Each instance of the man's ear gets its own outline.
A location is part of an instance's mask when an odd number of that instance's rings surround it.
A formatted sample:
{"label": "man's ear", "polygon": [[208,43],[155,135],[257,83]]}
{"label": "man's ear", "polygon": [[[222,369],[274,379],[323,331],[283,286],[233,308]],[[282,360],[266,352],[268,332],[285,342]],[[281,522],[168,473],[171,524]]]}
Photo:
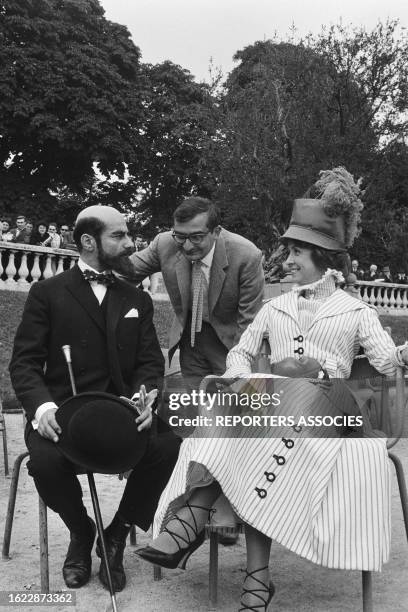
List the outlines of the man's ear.
{"label": "man's ear", "polygon": [[89,234],[85,234],[87,233],[81,235],[81,243],[83,251],[92,252],[95,250],[96,246],[96,242],[94,237]]}
{"label": "man's ear", "polygon": [[213,233],[214,233],[216,237],[218,237],[222,228],[221,227],[220,225],[219,225],[214,228]]}

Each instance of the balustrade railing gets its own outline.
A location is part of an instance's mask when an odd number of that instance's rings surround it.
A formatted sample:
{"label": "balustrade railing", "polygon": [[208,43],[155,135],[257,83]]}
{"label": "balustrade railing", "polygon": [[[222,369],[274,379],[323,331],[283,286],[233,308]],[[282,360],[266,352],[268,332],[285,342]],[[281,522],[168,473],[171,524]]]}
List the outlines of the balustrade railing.
{"label": "balustrade railing", "polygon": [[45,247],[14,243],[4,242],[0,241],[0,289],[19,291],[28,291],[31,283],[36,282],[41,279],[47,279],[73,266],[78,258],[78,252],[65,249],[54,249]]}
{"label": "balustrade railing", "polygon": [[[45,247],[5,242],[0,241],[0,290],[28,291],[31,284],[39,280],[49,278],[73,266],[78,258],[78,252],[64,249],[54,249]],[[356,297],[360,296],[362,300],[374,306],[383,314],[408,315],[408,285],[392,283],[357,281],[355,285],[356,289]],[[265,297],[273,297],[290,289],[291,283],[282,283],[266,286]],[[161,275],[157,275],[157,278],[152,278],[152,284],[151,291],[161,297],[169,299],[161,279]]]}
{"label": "balustrade railing", "polygon": [[381,313],[393,315],[394,314],[399,316],[404,315],[408,315],[408,285],[393,283],[377,282],[357,281],[357,286],[362,300],[376,307]]}

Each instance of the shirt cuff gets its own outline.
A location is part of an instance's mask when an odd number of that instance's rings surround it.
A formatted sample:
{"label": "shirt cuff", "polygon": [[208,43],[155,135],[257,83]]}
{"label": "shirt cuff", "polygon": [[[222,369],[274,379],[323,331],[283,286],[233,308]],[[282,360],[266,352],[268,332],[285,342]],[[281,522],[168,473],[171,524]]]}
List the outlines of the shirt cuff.
{"label": "shirt cuff", "polygon": [[392,360],[395,365],[399,366],[406,367],[406,363],[402,360],[401,355],[402,351],[408,347],[408,342],[405,342],[405,344],[396,347],[395,351],[393,355],[393,359]]}
{"label": "shirt cuff", "polygon": [[39,421],[44,413],[48,410],[51,409],[58,409],[58,406],[53,402],[45,402],[38,407],[35,413],[35,417],[31,422],[33,429],[38,429]]}

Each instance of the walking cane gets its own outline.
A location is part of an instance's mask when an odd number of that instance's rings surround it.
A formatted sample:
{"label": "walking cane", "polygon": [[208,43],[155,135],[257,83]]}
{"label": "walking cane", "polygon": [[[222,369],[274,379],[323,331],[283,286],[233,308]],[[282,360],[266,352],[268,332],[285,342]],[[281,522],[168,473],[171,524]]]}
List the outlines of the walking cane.
{"label": "walking cane", "polygon": [[[87,471],[87,475],[97,527],[98,534],[100,539],[102,559],[105,565],[109,590],[111,598],[113,612],[117,612],[117,606],[108,559],[104,535],[102,518],[95,484],[94,476],[91,471]],[[68,368],[73,396],[77,395],[75,382],[73,373],[71,355],[70,345],[63,345],[62,349]]]}

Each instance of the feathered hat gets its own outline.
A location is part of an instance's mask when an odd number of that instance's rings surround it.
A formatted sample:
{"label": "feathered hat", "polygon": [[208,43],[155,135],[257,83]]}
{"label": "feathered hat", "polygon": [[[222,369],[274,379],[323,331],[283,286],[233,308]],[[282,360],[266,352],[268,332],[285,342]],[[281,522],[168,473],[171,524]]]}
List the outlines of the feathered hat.
{"label": "feathered hat", "polygon": [[321,171],[319,180],[312,187],[309,191],[312,197],[295,200],[289,227],[282,238],[302,241],[328,250],[345,251],[349,249],[360,232],[360,215],[363,205],[359,197],[361,193],[360,188],[361,178],[356,183],[353,177],[344,167],[338,167],[331,170]]}

